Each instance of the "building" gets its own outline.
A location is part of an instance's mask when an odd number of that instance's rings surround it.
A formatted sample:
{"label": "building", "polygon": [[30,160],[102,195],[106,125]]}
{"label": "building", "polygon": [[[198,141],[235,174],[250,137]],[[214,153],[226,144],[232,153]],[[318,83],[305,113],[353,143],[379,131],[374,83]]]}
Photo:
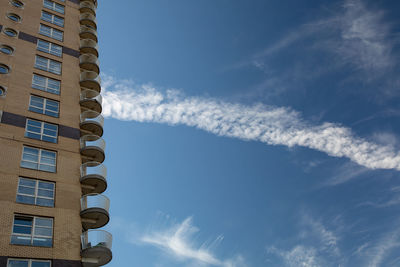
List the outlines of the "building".
{"label": "building", "polygon": [[103,164],[105,157],[105,144],[102,138],[103,130],[102,104],[99,71],[96,16],[97,0],[0,0],[0,190],[0,267],[49,267],[102,266],[112,259],[111,249],[112,237],[108,232],[99,229],[109,222],[109,199],[102,194],[107,189],[106,170]]}

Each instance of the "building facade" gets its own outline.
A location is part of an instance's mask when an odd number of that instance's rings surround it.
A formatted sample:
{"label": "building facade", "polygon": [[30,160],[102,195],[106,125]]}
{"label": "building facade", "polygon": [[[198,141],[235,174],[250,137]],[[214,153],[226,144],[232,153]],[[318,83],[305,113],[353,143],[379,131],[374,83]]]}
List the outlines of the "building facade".
{"label": "building facade", "polygon": [[96,15],[97,0],[0,0],[0,267],[24,267],[101,266],[107,264],[112,258],[111,247],[112,235],[100,229],[109,222],[109,200],[103,193],[107,187],[107,174],[103,162],[105,158],[105,143],[102,138],[103,126],[102,107]]}

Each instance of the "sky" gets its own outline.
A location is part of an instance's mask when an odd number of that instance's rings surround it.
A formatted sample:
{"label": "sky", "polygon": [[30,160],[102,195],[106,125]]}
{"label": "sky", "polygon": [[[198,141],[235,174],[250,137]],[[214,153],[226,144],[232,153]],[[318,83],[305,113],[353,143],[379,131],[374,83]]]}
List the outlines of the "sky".
{"label": "sky", "polygon": [[109,185],[105,194],[111,199],[111,221],[105,228],[113,234],[113,261],[106,266],[193,267],[272,267],[277,266],[300,267],[357,267],[400,266],[400,112],[400,19],[400,2],[396,0],[310,0],[306,1],[288,0],[119,0],[117,5],[114,1],[100,1],[97,13],[102,77],[103,113],[105,117],[106,162]]}

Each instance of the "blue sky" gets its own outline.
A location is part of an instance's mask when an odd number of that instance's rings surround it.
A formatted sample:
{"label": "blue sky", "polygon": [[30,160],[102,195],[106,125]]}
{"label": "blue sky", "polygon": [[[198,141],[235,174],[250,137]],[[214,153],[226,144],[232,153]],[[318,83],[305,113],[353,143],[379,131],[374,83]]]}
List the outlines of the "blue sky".
{"label": "blue sky", "polygon": [[134,1],[120,0],[117,5],[112,1],[99,1],[98,16],[103,82],[103,113],[106,117],[105,133],[109,187],[106,193],[111,198],[111,222],[106,228],[114,234],[113,260],[108,266],[194,267],[199,266],[243,267],[274,266],[341,266],[400,266],[400,174],[400,123],[400,67],[399,63],[400,2],[393,0],[378,1],[344,0],[277,1],[211,0]]}

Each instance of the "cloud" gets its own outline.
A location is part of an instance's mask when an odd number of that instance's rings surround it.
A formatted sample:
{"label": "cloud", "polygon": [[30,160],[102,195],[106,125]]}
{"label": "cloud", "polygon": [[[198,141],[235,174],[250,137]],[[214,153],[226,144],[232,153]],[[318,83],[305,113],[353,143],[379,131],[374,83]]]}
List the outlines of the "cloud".
{"label": "cloud", "polygon": [[222,241],[224,237],[220,236],[210,244],[205,244],[198,246],[194,245],[193,236],[200,230],[194,226],[192,217],[188,217],[181,223],[175,225],[165,230],[156,230],[146,234],[140,238],[141,242],[157,247],[170,255],[175,257],[180,260],[193,261],[204,266],[240,267],[244,267],[247,266],[242,256],[237,256],[231,259],[223,260],[217,258],[212,252],[212,248]]}
{"label": "cloud", "polygon": [[280,250],[274,247],[268,248],[266,252],[277,255],[281,258],[288,267],[318,267],[322,266],[318,258],[317,253],[315,248],[310,248],[299,245],[288,251]]}
{"label": "cloud", "polygon": [[383,266],[382,264],[388,257],[391,252],[396,248],[400,248],[400,232],[396,226],[395,230],[388,233],[380,240],[378,242],[374,242],[374,246],[370,247],[366,249],[362,250],[360,254],[365,258],[366,258],[364,266],[371,267],[376,267]]}
{"label": "cloud", "polygon": [[370,172],[370,170],[369,169],[355,164],[351,162],[348,162],[339,167],[334,170],[335,174],[322,184],[322,186],[335,186],[346,183],[346,182],[350,181]]}
{"label": "cloud", "polygon": [[384,12],[379,10],[368,10],[361,0],[347,0],[344,4],[345,11],[342,16],[338,17],[340,22],[339,26],[341,31],[341,44],[335,50],[348,64],[352,64],[362,69],[369,71],[384,70],[390,68],[394,65],[394,60],[391,56],[393,45],[389,38],[390,34],[390,29],[389,25],[383,22]]}
{"label": "cloud", "polygon": [[186,97],[177,90],[159,90],[149,85],[137,85],[127,81],[117,81],[105,75],[105,81],[103,90],[103,112],[106,117],[130,121],[165,123],[171,125],[185,125],[198,128],[217,135],[248,140],[260,141],[269,145],[281,145],[289,147],[299,146],[317,150],[334,157],[345,157],[360,165],[373,169],[393,169],[400,170],[400,153],[390,146],[377,144],[354,135],[350,129],[334,123],[326,123],[315,125],[303,120],[298,112],[286,107],[275,107],[258,104],[250,106],[225,102],[217,99],[197,97]]}
{"label": "cloud", "polygon": [[[347,65],[366,72],[370,75],[377,72],[382,72],[392,68],[395,64],[395,60],[392,55],[392,51],[395,43],[390,36],[391,29],[389,24],[384,22],[384,12],[380,10],[369,10],[361,0],[345,0],[342,6],[325,18],[308,22],[289,32],[279,40],[266,48],[262,51],[254,54],[248,64],[260,68],[268,65],[263,62],[269,58],[279,54],[282,50],[291,49],[295,45],[299,46],[302,42],[307,42],[303,49],[308,49],[312,48],[325,51],[335,55],[335,60],[340,66]],[[244,66],[247,65],[243,63],[236,66]]]}
{"label": "cloud", "polygon": [[274,246],[267,247],[267,253],[277,256],[284,262],[285,266],[292,267],[300,267],[298,266],[309,267],[337,266],[336,262],[341,262],[341,253],[338,244],[339,238],[336,233],[330,230],[324,225],[320,221],[316,220],[307,214],[302,214],[300,222],[301,226],[298,243],[293,248],[285,250],[286,249],[279,249]]}

